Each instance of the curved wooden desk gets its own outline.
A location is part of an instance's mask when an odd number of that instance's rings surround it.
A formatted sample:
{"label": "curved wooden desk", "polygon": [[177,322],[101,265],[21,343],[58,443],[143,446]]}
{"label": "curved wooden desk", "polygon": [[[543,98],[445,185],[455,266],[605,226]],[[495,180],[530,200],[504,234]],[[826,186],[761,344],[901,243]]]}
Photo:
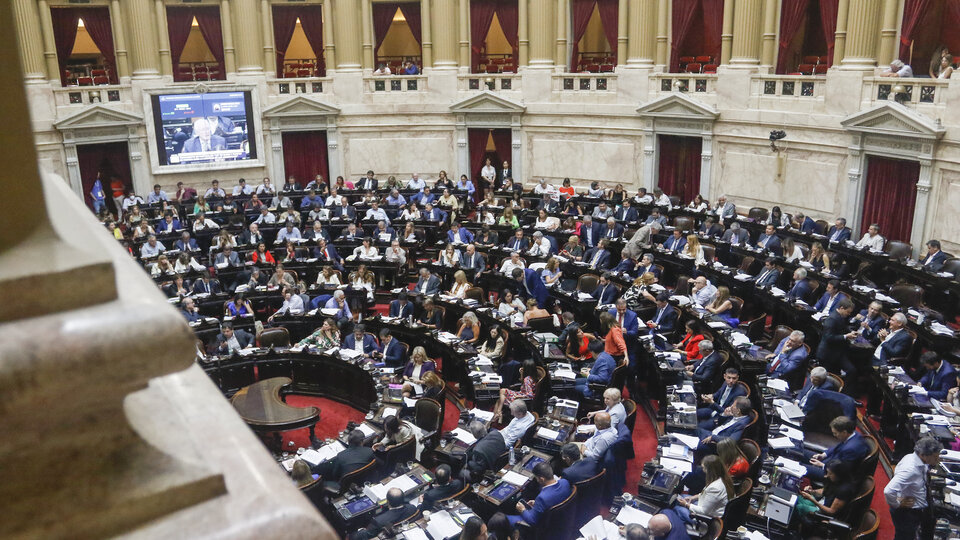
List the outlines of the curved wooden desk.
{"label": "curved wooden desk", "polygon": [[281,390],[291,384],[292,380],[287,377],[276,377],[260,381],[239,390],[230,400],[232,404],[245,422],[254,430],[260,432],[277,432],[293,430],[308,427],[311,441],[315,439],[315,424],[319,421],[320,410],[316,407],[293,407],[286,404],[282,399],[280,394]]}

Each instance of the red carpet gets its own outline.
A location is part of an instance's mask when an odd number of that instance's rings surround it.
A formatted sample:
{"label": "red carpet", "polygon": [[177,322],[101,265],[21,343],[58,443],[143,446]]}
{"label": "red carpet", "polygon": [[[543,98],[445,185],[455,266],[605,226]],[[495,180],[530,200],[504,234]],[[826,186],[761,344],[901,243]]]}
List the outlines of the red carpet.
{"label": "red carpet", "polygon": [[[317,406],[320,410],[320,420],[315,427],[316,437],[322,440],[328,438],[335,438],[339,436],[340,431],[344,429],[349,421],[362,422],[365,417],[365,413],[343,404],[329,399],[310,396],[294,395],[288,395],[285,402],[292,406],[298,407]],[[283,439],[284,449],[288,451],[294,451],[299,447],[310,447],[308,428],[283,433]],[[289,446],[290,441],[294,442],[294,446]]]}
{"label": "red carpet", "polygon": [[638,410],[633,433],[633,441],[635,458],[627,463],[627,468],[625,490],[632,494],[637,494],[637,487],[642,475],[643,465],[655,457],[657,452],[658,442],[657,436],[653,421],[641,408]]}

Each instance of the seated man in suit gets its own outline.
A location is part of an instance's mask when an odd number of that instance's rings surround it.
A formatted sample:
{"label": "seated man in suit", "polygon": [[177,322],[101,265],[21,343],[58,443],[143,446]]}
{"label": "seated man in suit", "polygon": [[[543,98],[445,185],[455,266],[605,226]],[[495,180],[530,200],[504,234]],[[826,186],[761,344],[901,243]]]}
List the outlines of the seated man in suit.
{"label": "seated man in suit", "polygon": [[389,317],[398,317],[404,319],[413,316],[414,311],[413,304],[409,302],[407,293],[405,291],[399,293],[397,299],[390,302],[389,309]]}
{"label": "seated man in suit", "polygon": [[850,239],[851,235],[850,229],[846,227],[846,218],[837,218],[835,221],[835,225],[830,227],[830,228],[827,232],[827,236],[830,243],[841,243]]}
{"label": "seated man in suit", "polygon": [[817,366],[811,370],[809,376],[801,389],[795,396],[796,403],[802,410],[806,405],[808,399],[813,391],[818,390],[826,390],[837,391],[839,390],[832,380],[828,376],[827,370],[821,366]]}
{"label": "seated man in suit", "polygon": [[697,434],[701,441],[698,450],[704,450],[709,443],[724,437],[739,441],[751,419],[750,413],[752,409],[749,397],[741,396],[734,400],[733,404],[726,411],[730,415],[724,414],[718,415],[712,419],[716,421],[715,427],[709,430],[702,427],[697,427]]}
{"label": "seated man in suit", "polygon": [[424,267],[420,269],[420,277],[417,282],[414,291],[430,296],[439,292],[440,286],[440,281],[437,277],[432,275],[429,269]]}
{"label": "seated man in suit", "polygon": [[923,268],[932,272],[940,272],[948,256],[941,249],[941,245],[939,241],[934,239],[927,242],[928,252],[921,262]]}
{"label": "seated man in suit", "polygon": [[175,249],[186,252],[195,251],[199,251],[199,248],[197,244],[195,239],[191,238],[190,233],[185,231],[181,235],[181,239],[174,243],[174,247]]}
{"label": "seated man in suit", "polygon": [[589,215],[584,215],[582,221],[579,234],[580,235],[581,243],[585,249],[590,249],[596,246],[601,236],[601,224],[593,222],[593,218]]}
{"label": "seated man in suit", "polygon": [[331,210],[330,215],[330,219],[345,219],[353,222],[356,218],[356,211],[354,207],[350,205],[348,199],[344,197],[341,202],[342,204],[335,209]]}
{"label": "seated man in suit", "polygon": [[616,210],[613,217],[619,222],[624,223],[631,223],[639,220],[639,215],[636,209],[632,208],[632,204],[629,198],[625,198],[622,203],[621,207]]}
{"label": "seated man in suit", "polygon": [[226,322],[221,325],[221,332],[217,337],[219,354],[228,354],[255,345],[255,340],[253,335],[241,329],[234,330],[232,323]]}
{"label": "seated man in suit", "polygon": [[595,247],[590,249],[585,252],[582,261],[587,263],[591,269],[602,270],[607,270],[610,266],[610,253],[607,248],[609,242],[607,238],[601,238]]}
{"label": "seated man in suit", "polygon": [[586,457],[600,461],[603,457],[606,450],[612,446],[616,441],[618,436],[618,429],[612,425],[612,418],[610,414],[605,411],[595,413],[592,417],[596,430],[584,443],[581,443],[583,454]]}
{"label": "seated man in suit", "polygon": [[591,294],[592,297],[598,300],[598,305],[606,305],[614,303],[618,295],[618,287],[611,282],[612,275],[608,272],[604,272],[601,276],[596,289]]}
{"label": "seated man in suit", "polygon": [[478,481],[486,471],[493,470],[499,458],[508,450],[503,435],[497,430],[488,431],[483,422],[476,420],[469,425],[469,432],[478,440],[466,451],[465,464],[459,476],[465,483],[472,483]]}
{"label": "seated man in suit", "polygon": [[[651,517],[648,523],[647,529],[654,540],[690,540],[690,536],[686,529],[686,523],[680,516],[677,511],[671,508],[666,508],[659,513]],[[630,535],[630,528],[637,524],[632,524],[627,526],[627,540],[635,540]],[[652,537],[641,536],[641,540],[646,540]]]}
{"label": "seated man in suit", "polygon": [[667,218],[664,216],[662,216],[659,208],[653,208],[648,218],[644,221],[644,225],[648,225],[654,222],[659,222],[662,227],[666,226],[667,222]]}
{"label": "seated man in suit", "polygon": [[205,270],[201,273],[201,277],[194,282],[193,287],[193,294],[218,294],[222,291],[220,282],[215,279],[211,279],[209,270]]}
{"label": "seated man in suit", "polygon": [[920,360],[921,365],[926,369],[926,373],[918,383],[927,390],[928,397],[932,399],[944,400],[949,390],[957,385],[957,380],[956,371],[951,363],[940,358],[936,352],[928,351],[921,355]]}
{"label": "seated man in suit", "polygon": [[606,385],[610,382],[613,372],[617,365],[615,358],[604,351],[604,342],[599,340],[594,340],[589,344],[589,349],[595,358],[593,365],[588,368],[584,367],[581,371],[581,376],[577,377],[574,382],[576,390],[582,395],[589,398],[593,396],[593,392],[589,389],[589,384],[599,384]]}
{"label": "seated man in suit", "polygon": [[544,461],[537,464],[533,471],[534,477],[540,486],[540,491],[535,501],[517,502],[516,509],[519,515],[508,515],[507,517],[511,525],[515,526],[522,521],[530,526],[535,527],[549,509],[567,499],[572,493],[571,484],[565,479],[556,477],[550,464]]}
{"label": "seated man in suit", "polygon": [[384,328],[380,332],[380,339],[382,351],[374,353],[374,357],[381,359],[387,368],[398,368],[406,366],[405,350],[402,344],[391,336],[390,329]]}
{"label": "seated man in suit", "polygon": [[603,238],[607,238],[611,240],[617,239],[623,236],[624,227],[618,224],[614,217],[608,217],[605,224],[601,229],[601,235]]}
{"label": "seated man in suit", "polygon": [[705,383],[711,383],[716,375],[723,362],[722,356],[714,350],[714,346],[712,341],[703,339],[698,344],[701,359],[692,364],[685,366],[685,371],[689,374],[695,385],[699,387]]}
{"label": "seated man in suit", "polygon": [[698,231],[702,236],[709,237],[719,236],[723,231],[722,227],[718,224],[716,224],[714,218],[708,216],[698,230]]}
{"label": "seated man in suit", "polygon": [[776,233],[776,227],[772,224],[766,225],[764,233],[761,234],[758,240],[757,245],[759,248],[767,250],[776,256],[782,256],[782,249],[781,242]]}
{"label": "seated man in suit", "polygon": [[803,233],[812,233],[816,231],[816,222],[811,218],[805,215],[801,212],[797,212],[793,218],[793,225]]}
{"label": "seated man in suit", "polygon": [[464,228],[461,228],[459,223],[455,221],[456,222],[451,223],[450,228],[447,233],[447,239],[448,243],[457,244],[468,244],[474,241],[474,235],[468,230]]}
{"label": "seated man in suit", "polygon": [[786,300],[790,302],[794,302],[797,300],[806,300],[807,296],[811,293],[812,289],[810,282],[807,278],[807,270],[799,266],[794,272],[793,277],[793,285],[787,293],[786,296]]}
{"label": "seated man in suit", "polygon": [[188,297],[183,300],[181,312],[188,323],[192,323],[202,321],[203,317],[198,310],[193,299]]}
{"label": "seated man in suit", "polygon": [[387,509],[373,518],[370,524],[364,529],[357,531],[349,537],[352,540],[366,540],[375,538],[386,528],[391,527],[413,516],[417,511],[416,507],[410,504],[405,502],[403,491],[398,488],[390,488],[386,494]]}
{"label": "seated man in suit", "polygon": [[448,498],[461,491],[464,486],[463,480],[456,478],[451,478],[452,473],[450,465],[442,464],[437,467],[434,480],[431,486],[423,493],[421,501],[421,508],[425,510],[430,510],[434,508],[437,501]]}
{"label": "seated man in suit", "polygon": [[573,443],[566,443],[561,449],[561,458],[565,466],[561,476],[568,481],[570,485],[574,485],[579,482],[587,480],[599,474],[601,468],[599,462],[594,459],[582,457],[579,446]]}
{"label": "seated man in suit", "polygon": [[828,315],[835,312],[840,302],[848,297],[840,291],[840,284],[839,280],[830,280],[827,285],[825,292],[815,305],[813,310]]}
{"label": "seated man in suit", "polygon": [[360,429],[355,429],[347,435],[347,447],[332,459],[322,462],[315,467],[313,472],[318,473],[326,486],[334,486],[347,474],[357,470],[374,460],[374,453],[371,448],[363,446],[365,436]]}
{"label": "seated man in suit", "polygon": [[675,252],[681,252],[686,245],[686,239],[683,235],[682,231],[678,228],[673,229],[672,236],[671,236],[665,240],[661,247],[667,250]]}
{"label": "seated man in suit", "polygon": [[340,256],[335,248],[332,244],[328,244],[327,240],[322,237],[317,240],[317,245],[313,250],[313,256],[323,263],[328,262],[332,264],[334,268],[343,271],[343,260]]}
{"label": "seated man in suit", "polygon": [[776,286],[780,276],[780,272],[773,258],[769,258],[765,261],[763,270],[754,278],[755,285],[758,287],[769,287]]}
{"label": "seated man in suit", "polygon": [[824,465],[835,458],[851,466],[856,466],[869,454],[870,448],[864,438],[857,432],[854,420],[846,416],[839,416],[830,421],[830,428],[833,435],[840,442],[821,453],[815,453],[805,450],[805,455],[809,460],[809,464],[805,465],[808,477],[815,480],[822,480],[825,474]]}
{"label": "seated man in suit", "polygon": [[773,353],[766,355],[765,358],[768,362],[766,373],[771,378],[783,378],[795,372],[796,370],[805,368],[808,354],[807,349],[803,346],[805,337],[804,333],[798,330],[794,330],[786,337],[780,341]]}
{"label": "seated man in suit", "polygon": [[529,241],[524,236],[523,230],[518,228],[514,233],[514,236],[507,241],[507,249],[512,251],[525,252],[529,247]]}
{"label": "seated man in suit", "polygon": [[879,331],[888,327],[887,319],[882,315],[883,305],[878,301],[874,301],[869,304],[867,309],[862,310],[854,317],[854,321],[859,323],[859,332],[861,337],[875,345],[880,342]]}
{"label": "seated man in suit", "polygon": [[653,254],[647,253],[642,256],[640,263],[636,269],[636,276],[641,276],[645,273],[649,272],[659,279],[660,273],[660,269],[655,264],[655,259]]}
{"label": "seated man in suit", "polygon": [[611,271],[615,273],[624,273],[628,276],[633,277],[637,268],[636,262],[631,256],[628,250],[623,250],[621,254],[622,256],[621,260]]}
{"label": "seated man in suit", "polygon": [[460,267],[466,270],[475,269],[477,275],[485,270],[486,266],[485,260],[481,254],[477,253],[475,245],[471,243],[467,245],[461,257]]}
{"label": "seated man in suit", "polygon": [[879,330],[876,337],[881,340],[875,351],[872,360],[873,365],[878,366],[885,366],[890,359],[904,357],[908,355],[913,343],[913,337],[906,331],[907,319],[903,313],[899,312],[891,316],[887,324],[888,328]]}
{"label": "seated man in suit", "polygon": [[342,348],[349,350],[354,350],[362,353],[365,356],[372,357],[381,351],[373,336],[365,333],[365,326],[362,324],[355,325],[352,333],[345,336]]}
{"label": "seated man in suit", "polygon": [[704,406],[697,409],[698,426],[705,430],[713,430],[723,420],[717,417],[733,416],[731,408],[735,399],[746,394],[746,390],[739,382],[740,373],[738,368],[731,366],[725,370],[723,382],[718,390],[712,394],[701,394],[700,399]]}
{"label": "seated man in suit", "polygon": [[722,241],[735,245],[746,245],[749,241],[749,233],[745,230],[741,228],[738,222],[734,221],[724,233],[721,238]]}
{"label": "seated man in suit", "polygon": [[675,328],[679,314],[678,310],[669,304],[670,294],[668,291],[663,291],[656,296],[656,310],[653,317],[645,323],[649,333],[655,332],[661,334],[673,332]]}
{"label": "seated man in suit", "polygon": [[214,264],[217,268],[236,267],[243,266],[236,252],[234,252],[232,246],[227,245],[223,247],[223,251],[217,254],[214,259]]}
{"label": "seated man in suit", "polygon": [[424,220],[431,222],[439,222],[441,223],[445,221],[447,217],[447,213],[439,208],[435,208],[432,203],[426,203],[422,215]]}

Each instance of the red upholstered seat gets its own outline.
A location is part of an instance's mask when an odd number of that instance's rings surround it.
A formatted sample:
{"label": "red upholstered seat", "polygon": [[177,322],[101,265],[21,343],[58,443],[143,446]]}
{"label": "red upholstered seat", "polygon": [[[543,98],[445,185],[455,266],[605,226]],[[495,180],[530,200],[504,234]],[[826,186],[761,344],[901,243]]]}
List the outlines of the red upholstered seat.
{"label": "red upholstered seat", "polygon": [[812,75],[814,70],[814,65],[810,64],[800,64],[797,70],[801,73],[805,75]]}
{"label": "red upholstered seat", "polygon": [[694,62],[695,63],[690,63],[686,64],[685,71],[689,73],[700,73],[702,69],[702,64]]}
{"label": "red upholstered seat", "polygon": [[702,64],[707,64],[712,63],[712,56],[706,55],[702,55],[700,56],[696,56],[695,61]]}
{"label": "red upholstered seat", "polygon": [[716,73],[717,71],[717,67],[719,67],[715,64],[708,64],[703,66],[703,73]]}

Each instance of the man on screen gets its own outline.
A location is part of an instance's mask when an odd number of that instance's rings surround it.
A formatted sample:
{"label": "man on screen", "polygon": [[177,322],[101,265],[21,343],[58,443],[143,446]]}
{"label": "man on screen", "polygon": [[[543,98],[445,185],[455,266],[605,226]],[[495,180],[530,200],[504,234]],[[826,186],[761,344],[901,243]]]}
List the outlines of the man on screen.
{"label": "man on screen", "polygon": [[204,152],[218,150],[224,150],[226,147],[224,138],[213,134],[210,124],[206,118],[199,118],[193,122],[193,137],[186,141],[183,146],[183,153]]}

